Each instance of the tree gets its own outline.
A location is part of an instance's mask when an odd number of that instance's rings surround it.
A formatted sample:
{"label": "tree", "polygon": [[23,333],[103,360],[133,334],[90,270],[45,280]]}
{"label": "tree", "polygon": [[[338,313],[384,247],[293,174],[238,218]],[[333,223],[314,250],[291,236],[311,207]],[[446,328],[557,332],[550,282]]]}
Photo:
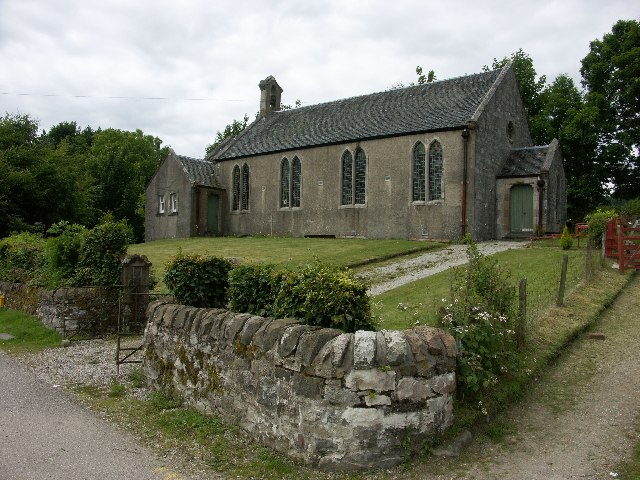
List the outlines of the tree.
{"label": "tree", "polygon": [[488,71],[504,68],[508,63],[512,63],[515,75],[518,81],[521,97],[530,122],[531,133],[534,143],[538,144],[542,142],[543,133],[537,130],[537,125],[542,122],[536,122],[534,119],[541,114],[543,106],[541,96],[546,86],[546,76],[543,75],[537,78],[537,73],[534,67],[532,58],[520,48],[509,57],[505,57],[500,60],[494,59],[491,67],[485,65],[482,71]]}
{"label": "tree", "polygon": [[208,156],[215,150],[224,142],[228,139],[238,136],[243,130],[247,127],[249,118],[246,112],[242,120],[243,121],[234,120],[229,124],[225,126],[222,132],[218,131],[215,138],[214,142],[206,147],[205,156]]}
{"label": "tree", "polygon": [[96,191],[95,208],[102,214],[112,212],[116,220],[126,220],[133,230],[136,242],[144,239],[144,212],[140,212],[139,203],[140,196],[161,162],[168,155],[168,148],[161,146],[162,142],[159,138],[144,134],[140,129],[133,132],[111,129],[95,132],[89,152],[88,167],[93,177],[93,184]]}
{"label": "tree", "polygon": [[640,161],[639,157],[640,139],[640,23],[636,20],[619,20],[612,28],[612,32],[604,35],[602,40],[596,39],[590,43],[590,51],[582,61],[582,83],[587,91],[587,103],[597,111],[598,143],[597,152],[599,160],[609,174],[608,180],[613,186],[613,196],[623,199],[633,198],[640,195]]}
{"label": "tree", "polygon": [[410,82],[406,85],[404,82],[400,81],[392,85],[390,89],[396,89],[408,87],[418,85],[422,85],[426,83],[431,83],[437,79],[434,69],[428,71],[427,75],[423,75],[423,68],[420,66],[416,66],[415,73],[416,71],[417,79],[415,82]]}

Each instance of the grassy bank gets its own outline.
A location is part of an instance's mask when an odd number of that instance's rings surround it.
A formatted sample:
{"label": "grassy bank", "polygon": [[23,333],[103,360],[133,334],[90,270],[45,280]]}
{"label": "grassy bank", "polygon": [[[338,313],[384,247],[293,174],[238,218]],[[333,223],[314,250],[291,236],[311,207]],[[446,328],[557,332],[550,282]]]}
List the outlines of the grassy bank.
{"label": "grassy bank", "polygon": [[25,351],[34,351],[61,346],[62,337],[58,333],[47,328],[32,316],[19,311],[4,308],[0,308],[0,333],[7,333],[15,338],[8,340],[0,340],[0,349],[8,352],[17,353]]}

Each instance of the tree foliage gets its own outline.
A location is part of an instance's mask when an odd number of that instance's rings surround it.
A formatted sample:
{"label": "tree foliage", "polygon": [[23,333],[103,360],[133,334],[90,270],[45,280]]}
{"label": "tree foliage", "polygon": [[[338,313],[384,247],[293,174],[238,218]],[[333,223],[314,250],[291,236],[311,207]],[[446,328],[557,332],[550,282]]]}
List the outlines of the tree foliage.
{"label": "tree foliage", "polygon": [[620,20],[612,27],[612,31],[590,43],[590,51],[582,61],[582,83],[587,92],[587,102],[592,108],[597,109],[597,124],[598,134],[597,156],[609,175],[606,180],[614,185],[614,195],[619,198],[628,199],[640,196],[640,157],[640,23],[636,20]]}
{"label": "tree foliage", "polygon": [[134,230],[137,241],[143,239],[144,213],[139,207],[139,201],[149,180],[169,150],[161,147],[161,140],[138,131],[130,132],[111,129],[104,130],[82,129],[74,122],[62,122],[49,130],[40,132],[38,122],[27,115],[8,114],[0,119],[0,215],[0,238],[13,232],[28,231],[44,233],[51,225],[63,221],[93,227],[105,213],[112,212],[117,219],[127,220]]}

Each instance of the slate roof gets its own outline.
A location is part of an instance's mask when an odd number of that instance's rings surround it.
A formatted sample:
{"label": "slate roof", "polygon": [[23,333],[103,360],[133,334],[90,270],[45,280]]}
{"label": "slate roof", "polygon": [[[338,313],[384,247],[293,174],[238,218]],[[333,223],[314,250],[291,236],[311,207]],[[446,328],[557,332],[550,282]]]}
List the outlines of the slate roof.
{"label": "slate roof", "polygon": [[195,185],[220,188],[220,185],[214,175],[214,168],[213,163],[207,160],[197,159],[180,155],[176,155],[176,159],[182,166],[188,180]]}
{"label": "slate roof", "polygon": [[549,150],[549,145],[544,146],[538,146],[515,149],[511,150],[501,171],[498,177],[508,177],[537,176],[545,169],[545,161],[547,158]]}
{"label": "slate roof", "polygon": [[474,118],[484,99],[492,93],[492,88],[497,82],[504,69],[356,97],[289,110],[273,112],[255,121],[226,148],[218,150],[213,156],[216,160],[225,160],[303,148],[432,131],[452,130],[465,126]]}

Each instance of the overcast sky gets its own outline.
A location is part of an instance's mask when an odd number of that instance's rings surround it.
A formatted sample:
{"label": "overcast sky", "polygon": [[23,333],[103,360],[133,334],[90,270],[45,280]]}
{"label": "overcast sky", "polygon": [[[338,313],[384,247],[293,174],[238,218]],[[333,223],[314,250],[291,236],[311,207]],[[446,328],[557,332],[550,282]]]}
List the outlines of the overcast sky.
{"label": "overcast sky", "polygon": [[531,0],[527,1],[337,0],[214,0],[0,0],[0,112],[30,114],[45,130],[62,121],[75,121],[81,126],[138,130],[158,137],[180,154],[202,158],[206,146],[225,125],[247,113],[252,119],[259,107],[259,81],[272,74],[283,88],[283,103],[293,104],[297,98],[306,105],[385,90],[398,82],[413,82],[417,65],[434,70],[439,80],[478,72],[495,58],[507,56],[521,48],[531,56],[538,74],[545,74],[549,82],[562,72],[571,75],[579,85],[580,60],[588,53],[589,42],[604,35],[618,19],[640,19],[640,3],[636,0]]}

